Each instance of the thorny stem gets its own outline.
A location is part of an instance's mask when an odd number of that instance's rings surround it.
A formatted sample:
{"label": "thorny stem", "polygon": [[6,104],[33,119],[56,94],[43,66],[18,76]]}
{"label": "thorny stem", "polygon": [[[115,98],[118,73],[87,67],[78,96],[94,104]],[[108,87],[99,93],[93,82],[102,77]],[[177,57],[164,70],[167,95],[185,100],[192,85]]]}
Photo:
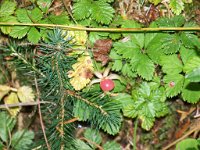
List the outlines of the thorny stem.
{"label": "thorny stem", "polygon": [[173,27],[151,28],[89,28],[85,27],[71,26],[62,25],[48,24],[41,24],[23,23],[10,23],[0,22],[0,26],[33,26],[38,27],[55,28],[60,28],[68,30],[88,31],[92,31],[107,32],[136,32],[153,31],[200,31],[200,27]]}
{"label": "thorny stem", "polygon": [[34,81],[35,79],[35,84],[37,95],[38,110],[40,122],[42,130],[44,137],[47,147],[48,150],[51,150],[50,146],[48,142],[46,134],[44,125],[41,111],[40,102],[41,104],[40,99],[40,94],[38,86],[36,76],[35,78]]}
{"label": "thorny stem", "polygon": [[98,144],[86,138],[82,137],[81,136],[80,140],[83,140],[87,142],[96,146],[99,150],[103,150],[103,147],[102,147]]}
{"label": "thorny stem", "polygon": [[86,99],[85,99],[78,95],[73,91],[67,90],[67,92],[66,90],[67,94],[76,98],[83,101],[91,106],[93,106],[100,110],[102,114],[107,115],[107,112],[102,109],[101,106],[98,105],[89,101]]}

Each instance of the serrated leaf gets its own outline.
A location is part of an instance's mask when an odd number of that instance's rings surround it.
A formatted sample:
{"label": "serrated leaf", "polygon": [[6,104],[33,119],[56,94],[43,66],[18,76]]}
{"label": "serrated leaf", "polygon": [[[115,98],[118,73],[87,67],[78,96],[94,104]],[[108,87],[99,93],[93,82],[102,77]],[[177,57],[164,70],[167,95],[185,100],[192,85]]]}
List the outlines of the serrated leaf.
{"label": "serrated leaf", "polygon": [[18,131],[15,133],[14,134],[12,137],[11,144],[14,149],[19,150],[26,150],[30,149],[30,144],[34,143],[33,142],[34,136],[34,132],[30,131],[22,130],[23,131]]}
{"label": "serrated leaf", "polygon": [[28,86],[24,86],[20,87],[17,91],[17,96],[18,96],[20,101],[23,102],[29,102],[34,101],[35,95],[33,94],[33,90]]}
{"label": "serrated leaf", "polygon": [[184,87],[182,91],[182,94],[183,100],[188,102],[189,103],[194,103],[192,104],[199,102],[200,98],[200,83],[193,83],[188,80],[185,80]]}
{"label": "serrated leaf", "polygon": [[119,93],[115,98],[114,96],[114,100],[120,102],[121,103],[123,107],[125,107],[129,105],[133,104],[133,100],[131,96],[132,95],[130,95],[126,93]]}
{"label": "serrated leaf", "polygon": [[3,4],[0,4],[1,5],[0,8],[0,17],[6,17],[13,14],[16,7],[16,2],[12,1],[12,2],[7,0],[3,0],[5,1],[1,3]]}
{"label": "serrated leaf", "polygon": [[181,40],[185,47],[192,48],[196,48],[194,47],[200,48],[200,41],[197,35],[185,32],[181,33],[181,37],[180,35]]}
{"label": "serrated leaf", "polygon": [[171,97],[175,96],[180,93],[183,87],[184,81],[184,76],[180,74],[175,74],[171,75],[168,75],[164,76],[164,80],[165,84],[166,92],[167,97]]}
{"label": "serrated leaf", "polygon": [[196,56],[193,57],[189,60],[188,60],[183,69],[185,73],[187,73],[192,72],[192,71],[200,66],[200,57]]}
{"label": "serrated leaf", "polygon": [[182,46],[180,52],[181,59],[184,65],[185,64],[186,64],[188,60],[189,60],[195,56],[198,56],[198,52],[194,49],[189,49]]}
{"label": "serrated leaf", "polygon": [[[100,134],[97,130],[91,129],[86,129],[84,133],[84,137],[89,140],[97,144],[100,144],[102,141],[101,135]],[[95,145],[91,143],[89,143],[90,146],[95,149]]]}
{"label": "serrated leaf", "polygon": [[139,50],[138,46],[131,41],[127,41],[129,42],[117,42],[113,44],[114,48],[115,50],[116,48],[117,53],[122,55],[123,58],[129,59],[131,58],[139,52]]}
{"label": "serrated leaf", "polygon": [[26,37],[26,35],[30,29],[30,27],[24,26],[14,26],[12,29],[12,30],[9,35],[14,38],[16,38],[20,39],[24,37],[25,35]]}
{"label": "serrated leaf", "polygon": [[179,51],[181,46],[181,44],[179,36],[176,34],[169,34],[164,38],[162,40],[162,46],[163,50],[165,53],[166,54],[173,54]]}
{"label": "serrated leaf", "polygon": [[103,149],[106,150],[122,150],[120,144],[119,144],[114,141],[110,141],[112,142],[107,142],[103,145]]}
{"label": "serrated leaf", "polygon": [[184,4],[182,0],[170,0],[169,8],[170,7],[172,11],[172,12],[176,14],[177,15],[179,15],[182,11],[184,8]]}
{"label": "serrated leaf", "polygon": [[192,82],[200,82],[200,67],[195,69],[194,70],[186,75],[186,78],[190,80]]}
{"label": "serrated leaf", "polygon": [[[16,93],[12,92],[9,94],[9,95],[4,98],[4,103],[7,104],[15,104],[19,103],[19,101]],[[20,111],[20,107],[15,107],[11,108],[8,108],[8,110],[11,116],[15,117],[18,113]]]}
{"label": "serrated leaf", "polygon": [[75,140],[75,144],[77,148],[77,149],[86,150],[93,150],[93,148],[92,148],[87,144],[79,139],[77,139]]}
{"label": "serrated leaf", "polygon": [[177,74],[181,72],[183,67],[182,63],[181,62],[176,54],[172,55],[162,56],[160,62],[161,63],[163,72],[169,74]]}
{"label": "serrated leaf", "polygon": [[131,60],[131,62],[132,70],[136,71],[138,75],[139,75],[143,78],[147,80],[151,80],[153,76],[154,71],[155,69],[154,64],[149,58],[147,55],[139,53],[139,54],[133,56]]}
{"label": "serrated leaf", "polygon": [[61,14],[57,16],[58,15],[52,15],[54,14],[49,15],[48,18],[53,24],[68,25],[70,23],[68,15],[65,13],[63,13]]}
{"label": "serrated leaf", "polygon": [[16,15],[19,22],[24,23],[32,23],[32,22],[28,15],[28,10],[24,9],[19,9],[16,11]]}
{"label": "serrated leaf", "polygon": [[161,28],[161,26],[164,27],[180,27],[184,25],[185,21],[184,17],[181,15],[177,15],[179,16],[175,16],[172,18],[165,17],[163,18],[159,18],[156,22]]}
{"label": "serrated leaf", "polygon": [[14,118],[10,116],[5,112],[0,112],[0,121],[1,119],[0,124],[0,137],[3,142],[8,142],[9,139],[10,141],[9,136],[9,135],[12,131],[14,127],[16,122],[15,118]]}
{"label": "serrated leaf", "polygon": [[[9,23],[9,22],[13,23],[17,22],[17,19],[13,16],[9,16],[1,18],[0,17],[0,21],[3,22]],[[0,27],[2,32],[5,34],[9,34],[11,32],[12,28],[11,26],[2,26]]]}
{"label": "serrated leaf", "polygon": [[116,40],[120,38],[121,38],[121,34],[119,33],[110,33],[109,36],[112,40]]}
{"label": "serrated leaf", "polygon": [[34,10],[28,11],[28,15],[31,20],[33,23],[37,23],[38,21],[42,19],[43,15],[40,9],[36,7],[37,8],[32,9]]}
{"label": "serrated leaf", "polygon": [[52,2],[52,0],[37,0],[37,4],[41,10],[45,13],[47,13],[50,6],[51,6]]}
{"label": "serrated leaf", "polygon": [[123,63],[122,65],[122,60],[115,60],[112,66],[112,70],[116,71],[120,71],[122,69]]}
{"label": "serrated leaf", "polygon": [[9,93],[10,89],[10,87],[6,85],[0,85],[0,101],[1,101],[3,97]]}
{"label": "serrated leaf", "polygon": [[125,76],[132,77],[136,77],[137,76],[136,72],[132,71],[131,66],[129,63],[125,63],[122,68],[122,70],[121,70],[123,75]]}
{"label": "serrated leaf", "polygon": [[109,24],[112,20],[112,19],[114,16],[114,12],[115,12],[113,8],[110,5],[110,4],[100,1],[93,1],[92,5],[91,6],[91,17],[99,23],[105,24]]}
{"label": "serrated leaf", "polygon": [[32,43],[37,44],[39,41],[41,37],[40,33],[39,32],[35,27],[31,27],[27,35],[28,40]]}
{"label": "serrated leaf", "polygon": [[147,131],[151,129],[152,128],[154,124],[155,118],[151,118],[144,116],[140,116],[139,119],[141,119],[142,123],[141,125],[143,129],[147,130]]}
{"label": "serrated leaf", "polygon": [[81,0],[81,1],[74,4],[73,7],[73,11],[72,9],[73,15],[75,18],[75,19],[79,20],[87,18],[91,15],[91,9],[92,5],[91,0]]}

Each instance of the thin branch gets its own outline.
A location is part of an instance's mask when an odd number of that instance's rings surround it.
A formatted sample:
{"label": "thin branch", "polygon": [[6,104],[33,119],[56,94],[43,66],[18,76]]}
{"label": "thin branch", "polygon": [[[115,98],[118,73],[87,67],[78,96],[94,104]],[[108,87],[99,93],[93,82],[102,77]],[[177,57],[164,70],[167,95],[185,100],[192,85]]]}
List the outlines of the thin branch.
{"label": "thin branch", "polygon": [[0,26],[33,26],[38,27],[55,28],[60,28],[68,30],[88,31],[92,31],[107,32],[136,32],[153,31],[200,31],[200,27],[171,27],[153,28],[89,28],[85,27],[71,26],[62,25],[48,24],[41,24],[23,23],[10,23],[0,22]]}
{"label": "thin branch", "polygon": [[104,150],[103,147],[102,147],[98,144],[86,138],[82,137],[81,136],[80,140],[83,140],[89,143],[94,145],[100,150]]}
{"label": "thin branch", "polygon": [[35,84],[37,95],[38,110],[40,121],[41,126],[44,137],[47,147],[48,150],[51,150],[50,146],[48,142],[46,134],[44,125],[41,111],[40,102],[41,104],[40,99],[40,94],[37,81],[36,76],[35,79]]}
{"label": "thin branch", "polygon": [[[38,103],[38,102],[23,102],[25,103],[20,103],[8,104],[4,104],[0,105],[0,109],[9,108],[17,107],[22,106],[31,106],[38,105]],[[52,103],[53,102],[44,101],[40,101],[39,103],[42,104],[48,103]]]}
{"label": "thin branch", "polygon": [[86,99],[85,99],[78,95],[73,91],[67,90],[67,92],[66,90],[67,94],[76,98],[83,101],[91,106],[95,107],[101,111],[104,115],[107,115],[107,112],[102,109],[101,106],[98,105],[89,101]]}
{"label": "thin branch", "polygon": [[190,135],[194,132],[198,130],[200,130],[200,127],[196,127],[192,129],[186,133],[184,134],[186,135],[184,135],[180,138],[171,143],[162,149],[162,150],[166,150],[175,145],[179,142],[181,141]]}

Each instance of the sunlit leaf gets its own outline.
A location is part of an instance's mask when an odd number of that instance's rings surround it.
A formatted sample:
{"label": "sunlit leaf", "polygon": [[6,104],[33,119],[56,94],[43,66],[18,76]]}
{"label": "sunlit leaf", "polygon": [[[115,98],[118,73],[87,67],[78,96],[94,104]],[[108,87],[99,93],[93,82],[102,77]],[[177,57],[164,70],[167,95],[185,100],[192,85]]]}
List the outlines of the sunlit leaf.
{"label": "sunlit leaf", "polygon": [[6,85],[0,85],[0,102],[4,96],[7,95],[10,90],[10,87]]}
{"label": "sunlit leaf", "polygon": [[13,1],[4,0],[0,5],[0,17],[6,17],[14,13],[14,11],[16,7],[16,3],[17,2]]}
{"label": "sunlit leaf", "polygon": [[190,80],[192,82],[200,82],[200,67],[195,69],[194,70],[186,75],[186,78]]}
{"label": "sunlit leaf", "polygon": [[32,87],[31,89],[29,86],[23,86],[21,87],[17,90],[17,96],[18,96],[20,101],[23,102],[27,102],[34,101],[35,95],[33,93]]}

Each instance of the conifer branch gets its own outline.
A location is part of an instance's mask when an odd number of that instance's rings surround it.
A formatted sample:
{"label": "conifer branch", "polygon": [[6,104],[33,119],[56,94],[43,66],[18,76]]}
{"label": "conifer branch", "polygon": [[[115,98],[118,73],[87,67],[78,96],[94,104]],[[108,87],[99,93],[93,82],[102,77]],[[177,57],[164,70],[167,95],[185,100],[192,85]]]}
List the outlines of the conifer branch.
{"label": "conifer branch", "polygon": [[78,95],[73,91],[69,90],[65,91],[67,92],[67,94],[76,98],[83,101],[91,106],[95,107],[100,110],[102,114],[107,115],[107,112],[102,109],[101,106],[97,105],[98,104],[93,103],[88,100],[84,98],[79,95]]}
{"label": "conifer branch", "polygon": [[153,28],[89,28],[85,27],[69,26],[64,25],[46,24],[41,24],[23,23],[10,23],[0,22],[0,26],[33,26],[38,27],[55,28],[60,28],[68,30],[88,31],[103,32],[137,32],[160,31],[200,31],[200,27],[171,27]]}

